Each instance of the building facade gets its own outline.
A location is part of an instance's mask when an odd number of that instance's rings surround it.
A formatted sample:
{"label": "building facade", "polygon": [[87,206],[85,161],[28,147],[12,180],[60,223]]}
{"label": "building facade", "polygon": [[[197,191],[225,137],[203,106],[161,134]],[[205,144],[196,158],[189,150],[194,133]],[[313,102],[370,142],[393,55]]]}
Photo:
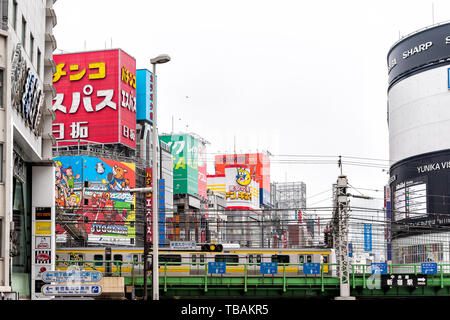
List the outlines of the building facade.
{"label": "building facade", "polygon": [[450,100],[450,22],[431,26],[415,32],[403,38],[393,45],[387,54],[388,78],[388,103],[387,116],[389,131],[389,151],[391,164],[389,185],[391,206],[389,216],[392,226],[388,241],[392,247],[392,263],[449,262],[449,254],[450,232],[446,231],[450,225],[450,143],[447,137],[450,133],[450,111],[448,107]]}
{"label": "building facade", "polygon": [[44,298],[40,292],[40,272],[54,268],[55,254],[55,240],[53,235],[55,228],[54,181],[54,169],[52,159],[52,146],[54,139],[52,132],[52,122],[53,118],[52,103],[55,93],[52,83],[52,77],[55,66],[52,57],[57,45],[52,31],[56,23],[56,15],[53,9],[53,0],[42,1],[2,0],[0,6],[2,19],[0,33],[0,129],[0,163],[1,167],[0,182],[0,293],[7,298],[32,299]]}

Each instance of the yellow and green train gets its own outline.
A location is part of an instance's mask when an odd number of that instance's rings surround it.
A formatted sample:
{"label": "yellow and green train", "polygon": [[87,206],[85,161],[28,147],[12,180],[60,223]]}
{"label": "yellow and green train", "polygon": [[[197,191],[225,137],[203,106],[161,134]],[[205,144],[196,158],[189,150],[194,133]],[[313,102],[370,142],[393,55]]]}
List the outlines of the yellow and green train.
{"label": "yellow and green train", "polygon": [[[158,250],[159,271],[161,275],[169,276],[193,276],[204,275],[207,270],[208,262],[226,262],[226,276],[243,276],[245,272],[248,276],[255,275],[261,275],[260,263],[277,262],[278,273],[272,276],[304,276],[303,263],[321,263],[320,270],[326,276],[336,276],[336,257],[334,249],[324,248],[271,249],[243,248],[228,248],[217,251],[209,251],[199,246],[195,250],[163,249]],[[119,274],[123,276],[136,276],[143,273],[144,265],[144,257],[143,248],[133,247],[87,247],[85,248],[57,248],[56,253],[56,269],[61,270],[76,267],[86,270],[96,270],[107,274]],[[152,250],[149,250],[147,270],[152,272]]]}

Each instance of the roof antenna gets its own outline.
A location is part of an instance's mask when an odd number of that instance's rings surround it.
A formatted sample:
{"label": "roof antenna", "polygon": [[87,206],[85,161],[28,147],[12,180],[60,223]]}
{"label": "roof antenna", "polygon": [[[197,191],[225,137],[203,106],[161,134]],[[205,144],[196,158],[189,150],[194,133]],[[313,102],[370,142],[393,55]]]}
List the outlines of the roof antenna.
{"label": "roof antenna", "polygon": [[432,4],[432,24],[434,25],[435,22],[433,21],[435,21],[434,16],[434,1]]}

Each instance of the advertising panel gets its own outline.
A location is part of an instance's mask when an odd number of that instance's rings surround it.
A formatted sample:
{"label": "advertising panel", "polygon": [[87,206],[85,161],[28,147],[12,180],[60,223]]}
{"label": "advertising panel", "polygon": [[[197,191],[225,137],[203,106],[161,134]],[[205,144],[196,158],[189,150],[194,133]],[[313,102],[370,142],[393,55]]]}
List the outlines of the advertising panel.
{"label": "advertising panel", "polygon": [[266,154],[262,153],[255,153],[253,154],[242,154],[220,155],[215,156],[215,168],[216,174],[225,174],[225,165],[244,165],[248,166],[252,179],[258,183],[260,191],[261,204],[268,205],[270,204],[270,158]]}
{"label": "advertising panel", "polygon": [[[147,229],[146,234],[148,243],[152,243],[153,240],[152,235],[153,227],[152,223],[153,211],[153,203],[152,192],[150,192],[146,194],[146,214],[145,218],[147,223]],[[152,187],[152,168],[146,168],[146,187]]]}
{"label": "advertising panel", "polygon": [[165,234],[166,236],[165,227],[165,179],[161,179],[157,182],[159,182],[159,188],[158,197],[159,205],[158,203],[159,219],[159,244],[165,244]]}
{"label": "advertising panel", "polygon": [[226,189],[225,197],[227,204],[226,209],[241,209],[245,210],[250,209],[259,209],[259,191],[258,184],[254,181],[252,179],[248,166],[232,165],[227,165],[225,168],[225,191]]}
{"label": "advertising panel", "polygon": [[56,65],[56,71],[53,77],[53,84],[57,93],[52,107],[57,119],[53,123],[53,133],[57,141],[58,146],[74,145],[79,144],[78,140],[84,140],[99,143],[120,143],[132,148],[136,147],[136,60],[120,49],[109,50],[56,55],[52,56]]}
{"label": "advertising panel", "polygon": [[[71,157],[58,157],[54,159],[56,168],[55,173],[56,177],[55,181],[56,205],[66,214],[70,214],[77,228],[84,230],[88,236],[88,242],[100,243],[134,244],[135,230],[135,195],[125,191],[135,187],[135,164],[87,156],[75,156]],[[56,228],[57,240],[64,241],[66,232],[63,226],[57,224]]]}
{"label": "advertising panel", "polygon": [[[401,235],[408,235],[408,229],[410,233],[415,235],[419,232],[425,232],[434,230],[439,231],[439,226],[450,225],[450,204],[447,200],[450,195],[448,187],[450,179],[450,150],[447,150],[425,154],[407,159],[398,163],[391,168],[390,191],[391,189],[391,204],[392,208],[391,217],[393,223],[392,238]],[[403,228],[403,225],[407,225],[414,228]]]}
{"label": "advertising panel", "polygon": [[137,83],[136,91],[137,103],[137,109],[136,120],[143,120],[148,122],[153,123],[153,107],[155,87],[155,79],[153,74],[148,70],[144,69],[140,69],[136,71]]}
{"label": "advertising panel", "polygon": [[198,179],[199,175],[198,170],[198,149],[199,141],[191,135],[185,134],[187,135],[174,135],[160,136],[160,140],[169,145],[173,158],[173,182],[174,194],[190,194],[194,196],[198,196]]}
{"label": "advertising panel", "polygon": [[401,40],[394,45],[390,50],[388,54],[387,61],[389,77],[389,83],[390,87],[396,81],[404,76],[410,76],[414,71],[429,67],[433,64],[438,65],[441,63],[449,63],[445,61],[450,57],[450,23],[446,23],[434,27],[425,29]]}

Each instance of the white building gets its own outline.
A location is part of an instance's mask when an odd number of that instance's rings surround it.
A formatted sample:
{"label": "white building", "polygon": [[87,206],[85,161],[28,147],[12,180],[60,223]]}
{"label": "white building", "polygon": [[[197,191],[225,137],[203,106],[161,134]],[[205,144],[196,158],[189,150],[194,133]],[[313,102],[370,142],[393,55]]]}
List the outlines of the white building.
{"label": "white building", "polygon": [[52,76],[55,70],[52,54],[57,47],[52,31],[56,23],[56,16],[53,8],[54,0],[0,0],[0,13],[3,18],[0,28],[0,188],[0,293],[8,299],[34,299],[42,297],[41,293],[33,294],[41,288],[40,274],[43,269],[49,270],[54,268],[55,255],[54,228],[54,171],[52,157],[52,146],[54,139],[51,132],[53,119],[52,102],[55,93],[52,83]]}

